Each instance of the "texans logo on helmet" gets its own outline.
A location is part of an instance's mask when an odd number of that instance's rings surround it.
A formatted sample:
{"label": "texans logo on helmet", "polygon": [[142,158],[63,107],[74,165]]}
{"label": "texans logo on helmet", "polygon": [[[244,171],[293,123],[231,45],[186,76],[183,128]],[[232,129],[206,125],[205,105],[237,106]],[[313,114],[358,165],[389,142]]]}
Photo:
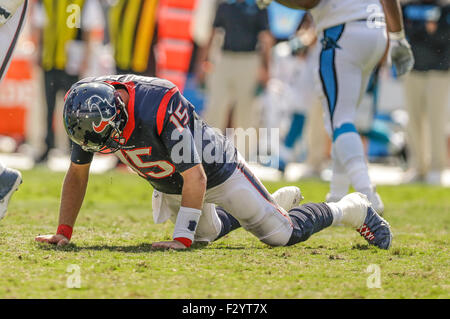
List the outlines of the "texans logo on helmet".
{"label": "texans logo on helmet", "polygon": [[[93,128],[96,133],[100,133],[104,131],[108,124],[113,124],[112,120],[114,120],[117,114],[116,115],[115,107],[110,104],[106,99],[102,99],[100,96],[94,95],[93,96],[89,98],[88,102],[89,110],[92,111],[95,106],[100,114],[102,119],[98,125],[94,123],[92,123]],[[100,103],[105,103],[108,107],[104,110],[106,111],[102,112],[102,110],[99,105]],[[103,114],[104,113],[106,113],[106,116]]]}

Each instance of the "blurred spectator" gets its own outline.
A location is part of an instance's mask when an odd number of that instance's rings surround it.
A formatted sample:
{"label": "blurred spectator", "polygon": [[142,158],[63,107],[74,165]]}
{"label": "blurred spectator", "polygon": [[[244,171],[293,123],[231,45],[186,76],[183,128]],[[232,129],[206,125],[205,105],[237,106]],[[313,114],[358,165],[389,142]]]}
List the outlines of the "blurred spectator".
{"label": "blurred spectator", "polygon": [[33,20],[36,33],[34,37],[39,43],[40,49],[40,62],[44,72],[44,81],[47,106],[47,126],[44,152],[37,159],[37,163],[46,161],[50,150],[55,147],[55,136],[53,128],[53,120],[57,95],[61,91],[67,92],[72,84],[78,81],[81,74],[85,74],[88,68],[91,33],[97,26],[102,16],[97,0],[38,0],[33,11]]}
{"label": "blurred spectator", "polygon": [[101,0],[104,6],[107,5],[107,35],[112,45],[118,74],[125,74],[130,73],[148,76],[155,76],[156,70],[156,62],[154,50],[157,38],[157,11],[159,0]]}
{"label": "blurred spectator", "polygon": [[[212,126],[224,130],[229,122],[229,115],[232,109],[232,126],[246,129],[253,126],[256,117],[253,103],[258,83],[259,75],[262,66],[262,78],[267,82],[271,47],[273,40],[269,30],[267,10],[259,10],[253,0],[231,0],[220,3],[217,9],[213,25],[214,29],[206,46],[199,52],[196,76],[199,82],[203,82],[205,75],[205,66],[209,60],[214,59],[215,64],[207,82],[208,98],[208,104],[203,118]],[[219,57],[208,57],[214,40],[219,33],[221,28],[225,32],[224,41]]]}
{"label": "blurred spectator", "polygon": [[[280,171],[284,172],[287,164],[292,161],[296,161],[294,154],[296,144],[302,140],[306,120],[308,119],[308,129],[312,128],[315,131],[309,131],[308,148],[307,173],[308,177],[319,175],[324,164],[326,155],[327,136],[324,127],[320,102],[318,96],[315,92],[312,79],[313,74],[311,49],[313,50],[317,39],[311,15],[306,14],[298,27],[298,31],[287,41],[281,42],[274,47],[272,56],[271,75],[263,100],[266,127],[270,128],[275,127],[288,128],[281,142],[279,160],[274,163]],[[312,117],[308,118],[310,113]],[[287,117],[287,121],[283,120]]]}
{"label": "blurred spectator", "polygon": [[447,108],[449,95],[450,35],[450,6],[447,1],[443,2],[436,0],[409,1],[403,8],[406,34],[410,41],[416,62],[413,70],[405,81],[405,88],[407,107],[409,118],[408,128],[410,155],[410,168],[405,177],[405,182],[425,181],[431,184],[441,184],[442,173],[445,168],[447,152],[446,132]]}

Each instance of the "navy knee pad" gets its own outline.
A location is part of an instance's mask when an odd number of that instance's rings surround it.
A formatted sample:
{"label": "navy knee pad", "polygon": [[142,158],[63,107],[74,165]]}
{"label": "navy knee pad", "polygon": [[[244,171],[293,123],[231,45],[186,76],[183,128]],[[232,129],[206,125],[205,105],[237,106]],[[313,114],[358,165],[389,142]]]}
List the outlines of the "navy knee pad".
{"label": "navy knee pad", "polygon": [[217,240],[222,237],[241,226],[238,220],[228,213],[222,208],[218,206],[216,206],[216,211],[222,223],[222,228],[218,236],[215,240]]}

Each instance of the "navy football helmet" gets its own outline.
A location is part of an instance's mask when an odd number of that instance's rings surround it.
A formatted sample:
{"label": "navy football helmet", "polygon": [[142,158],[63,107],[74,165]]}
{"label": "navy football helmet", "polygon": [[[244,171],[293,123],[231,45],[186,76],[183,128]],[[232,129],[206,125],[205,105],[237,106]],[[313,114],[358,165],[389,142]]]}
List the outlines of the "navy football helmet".
{"label": "navy football helmet", "polygon": [[112,153],[122,149],[126,149],[122,133],[128,119],[128,115],[124,104],[114,86],[104,82],[86,82],[88,83],[75,84],[69,91],[65,99],[63,115],[65,128],[70,139],[75,143],[81,146],[83,150],[91,152]]}

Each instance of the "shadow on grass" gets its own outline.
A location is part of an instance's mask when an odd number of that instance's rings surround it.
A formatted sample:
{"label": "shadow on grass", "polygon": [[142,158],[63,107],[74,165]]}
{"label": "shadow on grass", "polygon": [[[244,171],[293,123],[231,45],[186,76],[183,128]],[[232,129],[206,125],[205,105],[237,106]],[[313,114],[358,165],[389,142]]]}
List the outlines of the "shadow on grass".
{"label": "shadow on grass", "polygon": [[[38,243],[40,249],[44,250],[59,251],[70,252],[93,251],[105,251],[105,250],[114,252],[135,253],[146,253],[168,251],[164,249],[158,249],[152,248],[152,243],[142,243],[134,245],[127,246],[117,245],[101,245],[81,246],[71,243],[66,246],[60,247],[53,245]],[[172,251],[176,251],[180,253],[186,253],[205,248],[209,245],[205,243],[194,243],[189,249],[181,250],[169,250]],[[240,250],[249,249],[250,247],[240,246],[209,246],[208,249],[221,250]],[[260,248],[258,247],[252,247],[253,248]]]}
{"label": "shadow on grass", "polygon": [[357,244],[353,245],[351,249],[354,250],[367,250],[371,249],[370,245],[366,244]]}

